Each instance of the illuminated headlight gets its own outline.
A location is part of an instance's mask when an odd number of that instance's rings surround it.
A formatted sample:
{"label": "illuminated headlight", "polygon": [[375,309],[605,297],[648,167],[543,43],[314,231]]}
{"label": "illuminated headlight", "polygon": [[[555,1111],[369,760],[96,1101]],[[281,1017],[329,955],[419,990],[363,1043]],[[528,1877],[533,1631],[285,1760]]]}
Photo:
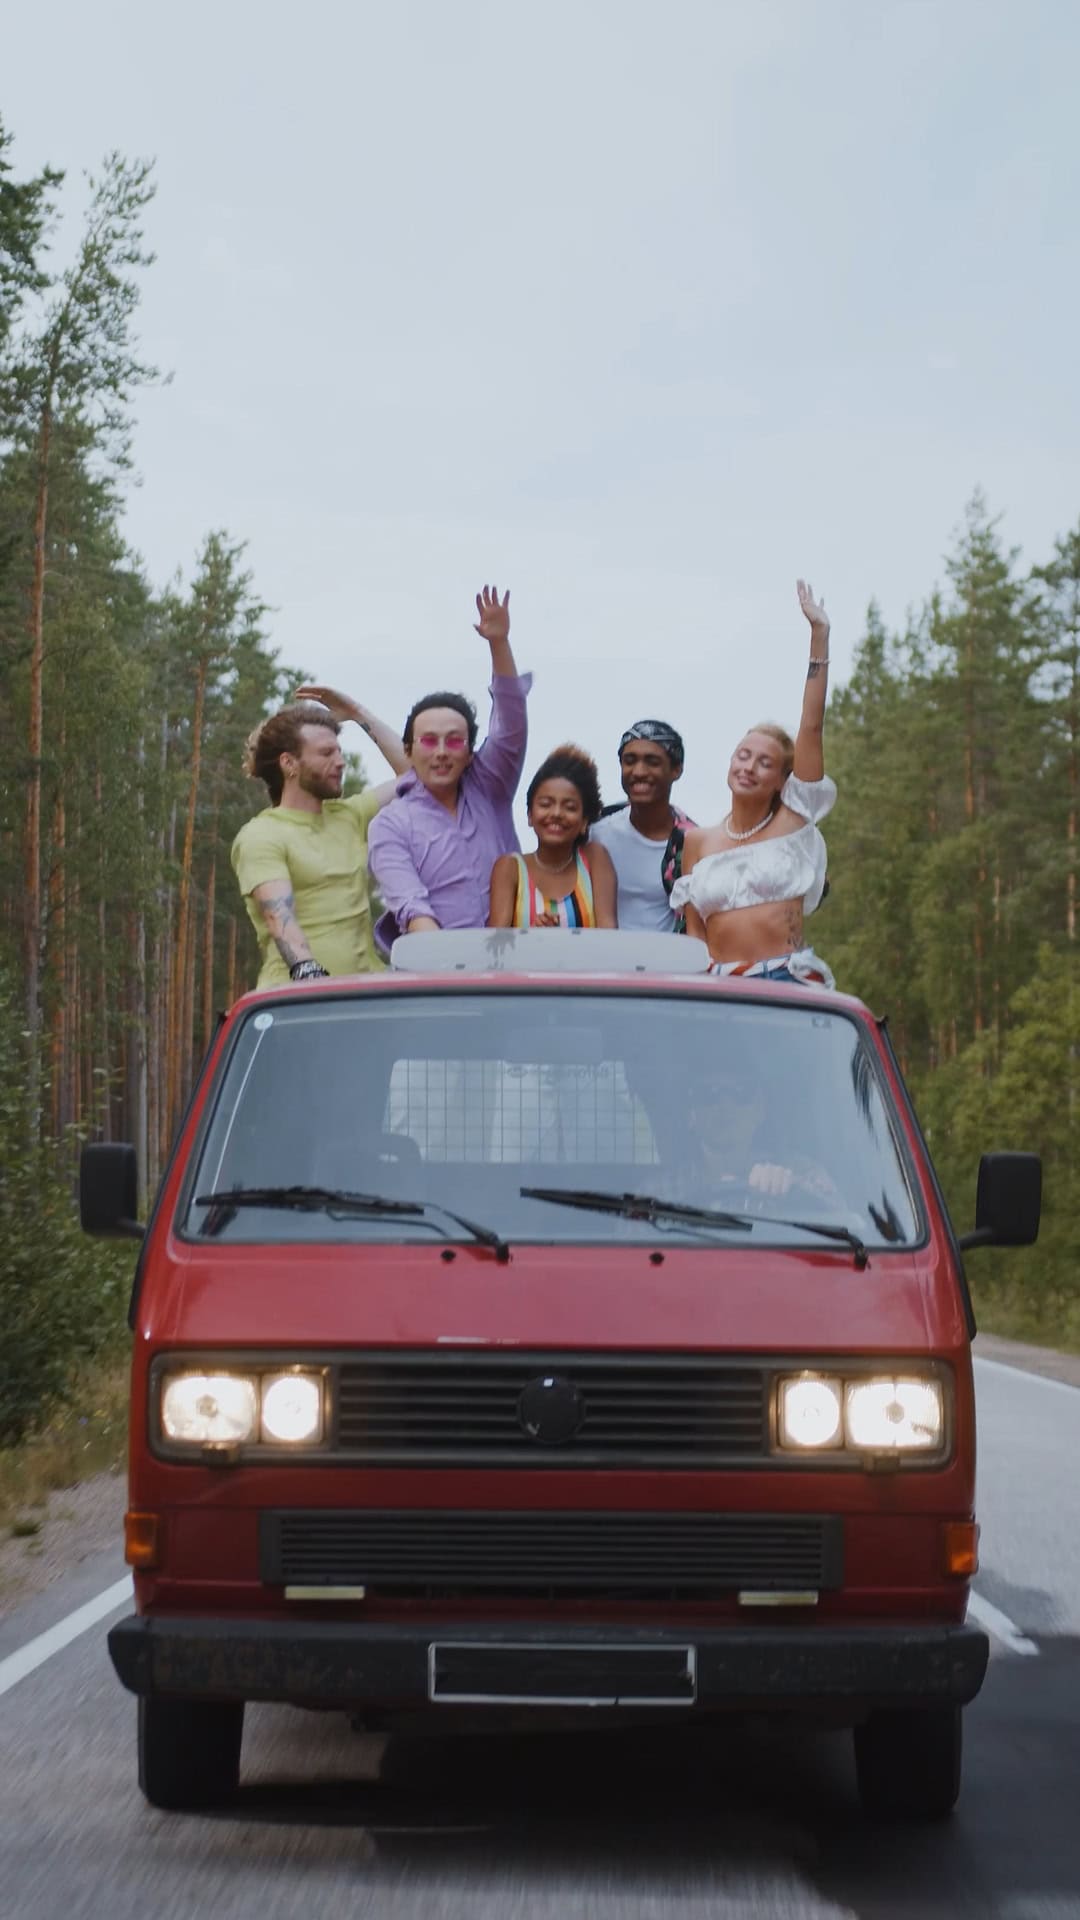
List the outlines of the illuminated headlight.
{"label": "illuminated headlight", "polygon": [[940,1384],[936,1380],[923,1379],[873,1378],[847,1382],[845,1397],[845,1421],[849,1447],[862,1451],[903,1451],[936,1450],[942,1445],[944,1426],[943,1396]]}
{"label": "illuminated headlight", "polygon": [[190,1372],[165,1376],[162,1384],[161,1425],[165,1437],[174,1441],[207,1445],[242,1444],[255,1438],[258,1427],[258,1379],[253,1375]]}
{"label": "illuminated headlight", "polygon": [[261,1426],[263,1440],[289,1444],[316,1443],[322,1436],[322,1417],[323,1397],[321,1376],[308,1373],[283,1373],[273,1376],[264,1376],[262,1381]]}
{"label": "illuminated headlight", "polygon": [[236,1447],[258,1443],[287,1447],[317,1444],[323,1439],[323,1378],[321,1372],[277,1369],[269,1370],[166,1373],[160,1382],[160,1424],[165,1441],[196,1447]]}
{"label": "illuminated headlight", "polygon": [[842,1441],[843,1403],[842,1384],[839,1380],[804,1377],[782,1381],[780,1397],[780,1441],[787,1448],[817,1450],[836,1446]]}

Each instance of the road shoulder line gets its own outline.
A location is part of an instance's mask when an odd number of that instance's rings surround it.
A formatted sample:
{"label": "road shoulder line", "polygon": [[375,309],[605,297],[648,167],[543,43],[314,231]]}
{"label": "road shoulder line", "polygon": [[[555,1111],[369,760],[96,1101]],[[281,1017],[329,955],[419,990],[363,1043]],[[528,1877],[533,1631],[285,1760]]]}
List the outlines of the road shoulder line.
{"label": "road shoulder line", "polygon": [[1065,1381],[1014,1362],[997,1360],[973,1352],[973,1361],[976,1368],[985,1368],[997,1373],[1011,1376],[1014,1380],[1018,1377],[1035,1384],[1075,1396],[1080,1389]]}
{"label": "road shoulder line", "polygon": [[132,1577],[127,1573],[122,1579],[114,1583],[55,1624],[0,1661],[0,1697],[88,1630],[132,1598]]}
{"label": "road shoulder line", "polygon": [[1038,1656],[1040,1651],[1038,1644],[1024,1634],[1010,1618],[973,1590],[969,1595],[967,1614],[1012,1653],[1025,1657]]}

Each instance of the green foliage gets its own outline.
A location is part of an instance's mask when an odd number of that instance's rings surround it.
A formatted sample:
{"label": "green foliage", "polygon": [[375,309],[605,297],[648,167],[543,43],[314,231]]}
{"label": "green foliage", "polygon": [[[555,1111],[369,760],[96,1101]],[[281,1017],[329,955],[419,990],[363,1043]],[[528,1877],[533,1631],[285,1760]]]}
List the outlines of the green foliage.
{"label": "green foliage", "polygon": [[8,982],[0,982],[0,1126],[6,1144],[0,1169],[0,1244],[4,1248],[0,1285],[0,1447],[13,1444],[30,1432],[55,1398],[63,1392],[75,1368],[107,1350],[122,1334],[133,1263],[133,1250],[92,1243],[80,1232],[69,1188],[58,1177],[55,1161],[47,1148],[31,1142],[27,1124],[24,1062],[19,1013]]}
{"label": "green foliage", "polygon": [[8,154],[13,141],[0,120],[0,349],[4,345],[25,297],[41,292],[48,282],[39,260],[43,241],[54,214],[53,194],[63,181],[63,174],[47,167],[39,176],[25,181],[15,180]]}
{"label": "green foliage", "polygon": [[1080,809],[1080,530],[1057,542],[1052,562],[1021,576],[981,498],[975,497],[947,566],[948,591],[932,597],[907,634],[890,640],[872,608],[851,679],[833,702],[826,756],[841,793],[828,835],[833,887],[818,936],[842,984],[887,1015],[959,1226],[972,1224],[979,1154],[1012,1146],[1044,1156],[1044,1223],[1032,1251],[973,1254],[969,1276],[987,1316],[1000,1330],[1080,1346],[1080,1229],[1076,1226],[1078,1054],[1080,1047],[1080,973],[1075,888]]}

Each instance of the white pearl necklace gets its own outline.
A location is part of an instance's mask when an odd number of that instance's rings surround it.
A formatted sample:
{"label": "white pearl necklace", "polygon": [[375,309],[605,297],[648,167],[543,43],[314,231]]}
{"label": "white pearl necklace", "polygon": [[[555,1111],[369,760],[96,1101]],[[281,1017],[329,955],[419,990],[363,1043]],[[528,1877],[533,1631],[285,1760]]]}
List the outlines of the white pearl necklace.
{"label": "white pearl necklace", "polygon": [[565,872],[574,864],[575,857],[573,854],[558,867],[552,867],[542,859],[537,850],[532,856],[537,866],[546,873],[554,875],[559,875]]}
{"label": "white pearl necklace", "polygon": [[729,811],[724,824],[724,832],[729,839],[734,842],[743,842],[754,836],[772,819],[774,810],[770,808],[766,815],[750,829],[742,832],[735,831],[731,825],[732,815]]}

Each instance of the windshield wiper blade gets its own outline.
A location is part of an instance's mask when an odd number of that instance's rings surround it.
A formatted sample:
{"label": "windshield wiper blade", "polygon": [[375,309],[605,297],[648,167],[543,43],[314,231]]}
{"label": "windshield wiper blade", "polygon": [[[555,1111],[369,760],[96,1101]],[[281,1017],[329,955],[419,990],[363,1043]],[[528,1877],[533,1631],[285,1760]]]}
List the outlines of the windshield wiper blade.
{"label": "windshield wiper blade", "polygon": [[231,1207],[250,1206],[316,1211],[340,1208],[359,1213],[371,1212],[413,1214],[423,1210],[417,1203],[398,1200],[389,1197],[312,1185],[240,1187],[196,1196],[194,1205]]}
{"label": "windshield wiper blade", "polygon": [[774,1225],[803,1231],[846,1243],[854,1252],[856,1269],[863,1271],[869,1263],[869,1251],[862,1239],[851,1229],[841,1224],[815,1222],[768,1216],[756,1215],[752,1217],[763,1225]]}
{"label": "windshield wiper blade", "polygon": [[333,1217],[384,1217],[405,1216],[420,1220],[429,1211],[434,1210],[455,1221],[480,1244],[491,1247],[500,1263],[510,1260],[510,1248],[500,1234],[434,1201],[416,1201],[311,1185],[295,1185],[276,1187],[245,1187],[196,1196],[194,1204],[215,1208],[201,1230],[214,1235],[227,1223],[237,1208],[241,1206],[279,1208],[302,1211],[325,1211]]}
{"label": "windshield wiper blade", "polygon": [[632,1193],[618,1194],[602,1190],[523,1186],[518,1189],[521,1196],[596,1211],[613,1213],[627,1218],[654,1221],[668,1219],[689,1225],[712,1226],[725,1229],[748,1231],[755,1225],[752,1217],[668,1201],[655,1196]]}
{"label": "windshield wiper blade", "polygon": [[309,1185],[238,1187],[195,1196],[194,1204],[211,1208],[200,1230],[204,1235],[215,1236],[225,1228],[240,1207],[262,1207],[314,1212],[325,1211],[333,1217],[391,1217],[401,1215],[415,1216],[422,1211],[415,1203],[399,1201],[389,1197]]}

